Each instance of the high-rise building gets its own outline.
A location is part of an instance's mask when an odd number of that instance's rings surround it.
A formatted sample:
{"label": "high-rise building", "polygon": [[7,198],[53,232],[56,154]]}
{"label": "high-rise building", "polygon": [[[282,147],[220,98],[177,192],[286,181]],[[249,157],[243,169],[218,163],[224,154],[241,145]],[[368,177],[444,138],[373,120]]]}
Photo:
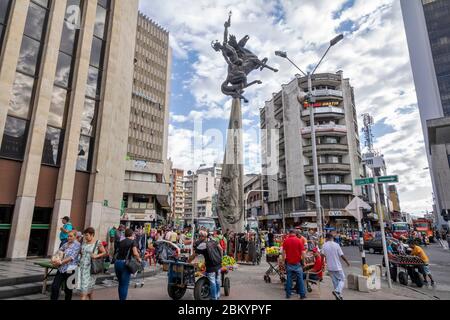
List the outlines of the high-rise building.
{"label": "high-rise building", "polygon": [[[298,76],[268,101],[260,111],[262,138],[263,190],[269,190],[268,215],[259,218],[270,227],[275,222],[280,228],[283,213],[288,227],[304,222],[316,221],[314,187],[310,117],[310,112],[307,106],[300,104],[299,94],[308,90],[307,78]],[[360,188],[355,186],[354,181],[362,176],[362,164],[356,110],[353,90],[348,79],[344,79],[342,71],[335,74],[329,73],[317,74],[312,77],[313,94],[317,98],[314,104],[321,203],[324,210],[325,220],[331,225],[352,223],[352,217],[345,209],[354,196],[360,195]]]}
{"label": "high-rise building", "polygon": [[193,209],[193,203],[196,203],[195,217],[214,217],[213,205],[214,195],[218,193],[215,184],[215,178],[209,170],[206,174],[198,174],[184,177],[184,190],[185,194],[184,203],[184,219],[192,219]]}
{"label": "high-rise building", "polygon": [[179,219],[183,218],[184,212],[185,193],[183,179],[184,181],[184,170],[178,169],[172,169],[172,174],[171,178],[172,186],[172,211],[174,219]]}
{"label": "high-rise building", "polygon": [[401,4],[408,43],[419,108],[433,185],[435,206],[433,211],[437,213],[437,225],[448,228],[448,223],[444,221],[439,213],[450,208],[450,149],[450,25],[449,21],[450,11],[450,0],[401,0]]}
{"label": "high-rise building", "polygon": [[169,44],[169,32],[143,14],[139,12],[137,25],[132,98],[128,135],[128,156],[125,180],[124,200],[125,204],[125,213],[121,221],[130,227],[141,226],[147,222],[168,221],[172,210],[169,197],[170,190],[171,162],[167,158],[169,106],[170,86],[171,52]]}
{"label": "high-rise building", "polygon": [[0,256],[14,259],[53,254],[58,247],[61,217],[70,216],[75,229],[81,230],[89,226],[95,227],[97,238],[105,240],[108,228],[119,223],[124,177],[128,127],[133,76],[132,72],[138,7],[138,1],[34,0],[16,1],[0,0],[0,28],[1,42],[0,65],[0,225]]}

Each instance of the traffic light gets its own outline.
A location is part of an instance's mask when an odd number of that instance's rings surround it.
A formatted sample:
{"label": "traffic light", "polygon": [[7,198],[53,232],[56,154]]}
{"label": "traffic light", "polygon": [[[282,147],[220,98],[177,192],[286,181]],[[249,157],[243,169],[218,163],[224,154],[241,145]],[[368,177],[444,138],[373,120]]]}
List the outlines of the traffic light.
{"label": "traffic light", "polygon": [[442,216],[445,221],[448,222],[450,218],[450,209],[443,209],[441,213]]}

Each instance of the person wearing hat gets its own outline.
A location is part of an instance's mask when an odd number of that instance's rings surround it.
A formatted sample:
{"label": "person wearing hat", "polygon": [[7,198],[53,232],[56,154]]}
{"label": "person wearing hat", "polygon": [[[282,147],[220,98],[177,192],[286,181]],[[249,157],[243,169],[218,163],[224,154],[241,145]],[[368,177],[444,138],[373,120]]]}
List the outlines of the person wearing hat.
{"label": "person wearing hat", "polygon": [[64,244],[68,242],[68,236],[69,232],[73,230],[73,227],[68,216],[66,216],[62,218],[62,221],[63,225],[60,229],[60,240],[61,242],[59,248],[61,248]]}
{"label": "person wearing hat", "polygon": [[304,284],[303,275],[303,270],[301,264],[302,259],[304,259],[305,255],[305,250],[304,246],[303,241],[296,236],[296,229],[291,229],[288,236],[283,243],[283,260],[285,261],[287,277],[285,291],[286,289],[286,298],[289,299],[291,295],[292,287],[292,278],[294,275],[297,279],[297,292],[300,299],[306,299],[306,292]]}
{"label": "person wearing hat", "polygon": [[[320,253],[318,248],[314,247],[312,250],[314,258],[315,258],[313,268],[308,272],[310,273],[309,278],[311,280],[318,281],[322,279],[323,277],[323,261]],[[305,280],[307,276],[305,272],[303,276]]]}

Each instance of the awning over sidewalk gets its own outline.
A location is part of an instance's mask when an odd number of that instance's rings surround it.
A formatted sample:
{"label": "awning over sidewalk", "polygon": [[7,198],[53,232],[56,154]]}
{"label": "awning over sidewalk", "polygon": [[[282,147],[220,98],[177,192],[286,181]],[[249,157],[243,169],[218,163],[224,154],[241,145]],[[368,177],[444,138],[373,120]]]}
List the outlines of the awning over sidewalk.
{"label": "awning over sidewalk", "polygon": [[157,194],[156,199],[160,205],[162,209],[168,212],[169,213],[171,213],[172,209],[168,201],[168,197],[163,195],[158,195]]}

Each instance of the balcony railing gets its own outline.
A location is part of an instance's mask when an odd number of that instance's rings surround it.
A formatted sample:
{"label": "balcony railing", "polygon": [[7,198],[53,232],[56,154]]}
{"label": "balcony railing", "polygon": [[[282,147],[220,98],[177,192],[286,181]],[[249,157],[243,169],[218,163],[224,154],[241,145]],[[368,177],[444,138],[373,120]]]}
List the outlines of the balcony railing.
{"label": "balcony railing", "polygon": [[[347,132],[347,128],[345,125],[327,124],[325,125],[316,125],[315,128],[316,133],[320,132],[337,133],[342,134],[346,134]],[[306,127],[301,129],[302,136],[303,135],[307,135],[311,134],[311,127]]]}
{"label": "balcony railing", "polygon": [[[345,191],[352,192],[352,185],[350,184],[323,184],[319,186],[319,190],[322,191]],[[306,191],[309,192],[314,192],[315,190],[315,186],[313,185],[307,185],[306,187]]]}
{"label": "balcony railing", "polygon": [[[343,108],[335,107],[317,107],[315,108],[314,109],[314,113],[315,115],[319,115],[334,114],[340,116],[345,116],[345,111]],[[301,114],[302,117],[309,117],[310,115],[310,109],[306,109],[308,110],[303,110]]]}
{"label": "balcony railing", "polygon": [[[323,152],[330,152],[347,153],[349,152],[347,144],[317,144],[317,151],[319,154]],[[312,153],[312,147],[311,145],[308,145],[304,146],[303,151],[306,155]]]}
{"label": "balcony railing", "polygon": [[[342,163],[321,163],[323,164],[318,164],[319,171],[322,172],[329,172],[333,173],[334,172],[338,173],[339,172],[343,172],[347,173],[351,171],[351,169],[350,164]],[[308,173],[312,174],[313,170],[313,166],[311,165],[306,165],[304,169],[305,169],[305,173],[308,174]]]}
{"label": "balcony railing", "polygon": [[343,93],[341,90],[323,89],[318,89],[320,90],[316,90],[312,91],[312,94],[317,97],[327,96],[338,97],[342,98],[343,97]]}

